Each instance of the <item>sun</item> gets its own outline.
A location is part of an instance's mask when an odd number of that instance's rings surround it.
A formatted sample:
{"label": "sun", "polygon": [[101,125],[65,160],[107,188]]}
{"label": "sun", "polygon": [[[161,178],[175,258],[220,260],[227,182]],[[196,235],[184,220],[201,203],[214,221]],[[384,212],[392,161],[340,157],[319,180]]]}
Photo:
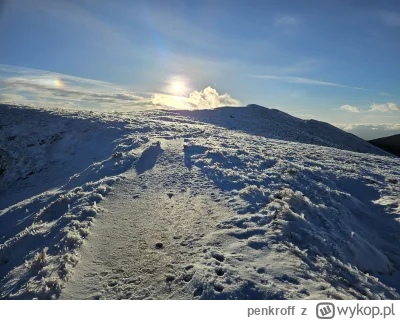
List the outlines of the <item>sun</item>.
{"label": "sun", "polygon": [[172,75],[167,79],[165,81],[165,85],[162,90],[167,93],[174,96],[179,97],[184,97],[190,90],[188,79],[185,76],[181,75]]}
{"label": "sun", "polygon": [[183,85],[180,83],[174,83],[172,87],[174,93],[177,94],[181,94],[183,91]]}

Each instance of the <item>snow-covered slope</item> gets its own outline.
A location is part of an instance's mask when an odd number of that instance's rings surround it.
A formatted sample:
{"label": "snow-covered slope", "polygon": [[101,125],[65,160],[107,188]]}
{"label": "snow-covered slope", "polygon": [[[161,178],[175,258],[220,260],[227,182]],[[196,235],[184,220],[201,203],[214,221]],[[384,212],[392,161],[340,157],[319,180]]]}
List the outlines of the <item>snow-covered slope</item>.
{"label": "snow-covered slope", "polygon": [[400,159],[391,156],[361,140],[327,124],[297,119],[281,112],[256,106],[192,111],[157,110],[128,113],[101,113],[85,111],[49,110],[0,105],[0,184],[0,298],[88,298],[92,299],[123,298],[225,299],[382,298],[399,298],[400,235]]}
{"label": "snow-covered slope", "polygon": [[249,134],[287,141],[304,143],[337,148],[352,151],[382,155],[389,155],[386,152],[374,146],[352,134],[346,132],[326,123],[314,120],[303,120],[292,116],[276,109],[271,109],[252,104],[242,108],[232,107],[225,107],[205,110],[183,111],[179,113],[201,121],[234,130],[239,130]]}

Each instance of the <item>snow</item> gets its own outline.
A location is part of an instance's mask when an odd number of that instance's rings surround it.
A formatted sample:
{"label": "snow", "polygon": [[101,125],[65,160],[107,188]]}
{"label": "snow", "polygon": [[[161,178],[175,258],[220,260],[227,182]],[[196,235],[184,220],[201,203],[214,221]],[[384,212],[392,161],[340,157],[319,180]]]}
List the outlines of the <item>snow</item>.
{"label": "snow", "polygon": [[325,123],[301,120],[279,111],[254,105],[243,107],[226,107],[209,110],[153,110],[125,113],[106,113],[0,105],[0,298],[13,299],[345,299],[400,299],[399,287],[400,251],[399,247],[400,181],[400,160],[358,138]]}

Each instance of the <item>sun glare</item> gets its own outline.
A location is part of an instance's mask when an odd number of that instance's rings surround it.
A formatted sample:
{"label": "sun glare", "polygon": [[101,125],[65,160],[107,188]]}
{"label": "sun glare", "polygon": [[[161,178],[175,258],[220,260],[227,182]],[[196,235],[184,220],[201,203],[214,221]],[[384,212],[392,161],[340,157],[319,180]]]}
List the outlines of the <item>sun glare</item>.
{"label": "sun glare", "polygon": [[55,83],[56,87],[61,88],[63,85],[63,83],[61,79],[57,78],[55,81]]}
{"label": "sun glare", "polygon": [[183,88],[182,84],[178,83],[174,83],[176,84],[173,84],[173,92],[176,94],[181,94],[183,92]]}

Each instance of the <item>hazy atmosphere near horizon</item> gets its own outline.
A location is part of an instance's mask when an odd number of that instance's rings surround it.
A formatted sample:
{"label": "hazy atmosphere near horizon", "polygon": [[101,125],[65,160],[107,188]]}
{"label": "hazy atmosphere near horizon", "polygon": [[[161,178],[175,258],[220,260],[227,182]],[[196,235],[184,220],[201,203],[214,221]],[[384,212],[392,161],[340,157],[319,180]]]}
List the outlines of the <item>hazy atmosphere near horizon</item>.
{"label": "hazy atmosphere near horizon", "polygon": [[[308,300],[309,314],[325,320],[342,315],[339,303],[327,305],[325,300],[386,300],[379,303],[342,303],[356,320],[355,310],[375,319],[394,319],[400,305],[387,300],[400,300],[400,1],[202,0],[0,0],[0,300],[271,300],[258,311],[257,302],[242,309],[243,304],[194,304],[181,302],[176,305],[137,301],[124,305],[140,318],[203,319],[239,319],[258,315],[271,317],[276,300],[292,300],[280,309],[282,316],[300,315],[299,300]],[[0,314],[4,319],[69,318],[75,314],[82,318],[122,318],[127,310],[100,303],[97,308],[69,304],[74,313],[47,308],[35,309],[0,302]]]}
{"label": "hazy atmosphere near horizon", "polygon": [[124,111],[158,107],[179,108],[209,108],[225,105],[246,105],[252,103],[281,110],[297,117],[328,122],[365,139],[371,139],[400,133],[400,77],[398,55],[400,48],[400,5],[398,1],[265,1],[166,1],[18,0],[14,1],[2,0],[0,4],[0,36],[2,43],[0,54],[0,102],[8,103]]}

